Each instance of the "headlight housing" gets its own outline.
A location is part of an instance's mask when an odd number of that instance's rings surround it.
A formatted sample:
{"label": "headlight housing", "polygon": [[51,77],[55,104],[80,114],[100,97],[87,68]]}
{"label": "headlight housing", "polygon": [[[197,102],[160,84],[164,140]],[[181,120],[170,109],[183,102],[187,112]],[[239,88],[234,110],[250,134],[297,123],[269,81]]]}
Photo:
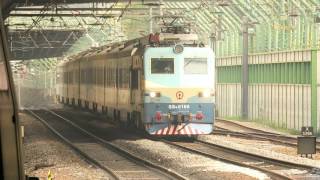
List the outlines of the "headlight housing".
{"label": "headlight housing", "polygon": [[149,96],[152,98],[156,97],[156,92],[151,92],[150,91]]}
{"label": "headlight housing", "polygon": [[206,91],[199,92],[199,97],[206,97],[206,98],[214,95],[213,92],[212,94],[210,90],[204,90]]}
{"label": "headlight housing", "polygon": [[151,98],[160,97],[161,95],[161,93],[159,92],[150,92],[149,95]]}

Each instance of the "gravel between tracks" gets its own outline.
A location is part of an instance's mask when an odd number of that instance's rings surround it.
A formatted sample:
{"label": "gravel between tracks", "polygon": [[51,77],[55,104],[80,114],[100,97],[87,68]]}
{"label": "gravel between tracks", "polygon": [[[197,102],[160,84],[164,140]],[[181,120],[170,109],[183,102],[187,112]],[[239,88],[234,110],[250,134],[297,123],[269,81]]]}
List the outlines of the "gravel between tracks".
{"label": "gravel between tracks", "polygon": [[[187,177],[194,179],[230,179],[234,180],[262,179],[269,179],[266,175],[258,171],[247,168],[231,165],[195,154],[186,152],[168,145],[162,142],[149,140],[144,138],[139,138],[132,136],[128,136],[125,132],[119,133],[125,135],[120,137],[114,138],[112,134],[116,134],[120,131],[124,131],[114,127],[104,120],[106,119],[96,116],[92,116],[90,112],[78,111],[73,112],[71,110],[67,113],[61,113],[61,115],[71,119],[82,127],[92,132],[92,128],[96,130],[93,132],[97,134],[101,137],[106,139],[111,138],[114,144],[125,149],[135,155],[142,158],[174,170]],[[117,131],[113,133],[112,131]]]}
{"label": "gravel between tracks", "polygon": [[137,140],[116,140],[112,142],[125,148],[138,156],[141,156],[159,164],[166,167],[172,167],[181,173],[186,175],[192,179],[236,179],[240,180],[245,179],[269,179],[266,175],[258,171],[233,165],[228,164],[201,156],[186,152],[173,148],[165,143],[159,142],[155,142],[150,140],[144,139]]}
{"label": "gravel between tracks", "polygon": [[54,134],[38,121],[29,115],[24,113],[20,113],[21,124],[25,126],[25,136],[23,141],[24,155],[25,153],[24,162],[25,160],[24,167],[27,175],[32,176],[36,176],[42,179],[47,179],[48,174],[49,170],[50,170],[55,180],[68,180],[75,179],[79,180],[98,179],[108,179],[108,174],[86,162],[78,156],[76,155],[74,151],[57,139]]}
{"label": "gravel between tracks", "polygon": [[198,139],[201,140],[217,144],[228,147],[233,148],[247,152],[256,154],[272,158],[278,159],[295,163],[298,163],[308,165],[315,166],[320,168],[320,161],[318,160],[314,160],[306,158],[302,158],[298,156],[296,156],[296,150],[293,148],[285,148],[284,146],[276,145],[266,142],[257,143],[257,140],[247,140],[236,138],[224,136],[214,135],[207,135],[205,136],[199,136]]}

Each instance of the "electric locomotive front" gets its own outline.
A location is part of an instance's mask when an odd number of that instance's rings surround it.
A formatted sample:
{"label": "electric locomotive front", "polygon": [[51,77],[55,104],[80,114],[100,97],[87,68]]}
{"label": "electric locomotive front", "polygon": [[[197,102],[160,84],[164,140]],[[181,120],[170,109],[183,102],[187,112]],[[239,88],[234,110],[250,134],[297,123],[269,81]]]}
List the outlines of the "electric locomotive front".
{"label": "electric locomotive front", "polygon": [[144,121],[145,127],[148,133],[154,135],[190,135],[207,134],[212,133],[214,117],[214,104],[215,100],[214,95],[214,55],[211,49],[207,47],[185,47],[182,45],[159,47],[147,47],[144,54],[145,93],[144,94]]}

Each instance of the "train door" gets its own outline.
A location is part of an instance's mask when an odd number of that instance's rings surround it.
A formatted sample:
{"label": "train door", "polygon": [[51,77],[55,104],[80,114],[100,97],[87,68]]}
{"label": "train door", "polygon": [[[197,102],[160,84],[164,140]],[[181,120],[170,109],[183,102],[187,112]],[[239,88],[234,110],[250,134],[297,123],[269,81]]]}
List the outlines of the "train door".
{"label": "train door", "polygon": [[132,57],[132,64],[130,74],[130,101],[132,112],[131,119],[136,128],[141,129],[143,128],[141,119],[142,105],[141,107],[142,99],[142,90],[141,85],[142,79],[141,81],[142,75],[142,56],[138,54],[133,56]]}
{"label": "train door", "polygon": [[141,61],[142,60],[140,56],[133,56],[132,59],[132,64],[130,72],[130,104],[133,105],[137,103],[137,97],[139,97],[140,93],[139,89],[140,77],[141,69],[140,65]]}

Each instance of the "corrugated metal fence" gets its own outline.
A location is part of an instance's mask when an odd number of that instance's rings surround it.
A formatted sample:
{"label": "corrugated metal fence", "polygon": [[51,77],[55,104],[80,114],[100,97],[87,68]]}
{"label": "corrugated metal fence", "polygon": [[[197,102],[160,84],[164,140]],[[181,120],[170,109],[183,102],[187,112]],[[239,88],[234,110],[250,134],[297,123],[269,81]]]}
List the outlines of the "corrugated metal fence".
{"label": "corrugated metal fence", "polygon": [[[320,51],[304,50],[300,51],[281,52],[249,55],[249,119],[256,120],[278,127],[300,130],[301,126],[317,126],[319,130],[320,114],[317,104],[320,104],[320,72],[320,62],[316,62],[320,60]],[[216,62],[217,76],[217,94],[216,99],[218,116],[222,117],[235,118],[241,117],[241,66],[242,61],[241,56],[233,56],[229,57],[217,58]]]}

